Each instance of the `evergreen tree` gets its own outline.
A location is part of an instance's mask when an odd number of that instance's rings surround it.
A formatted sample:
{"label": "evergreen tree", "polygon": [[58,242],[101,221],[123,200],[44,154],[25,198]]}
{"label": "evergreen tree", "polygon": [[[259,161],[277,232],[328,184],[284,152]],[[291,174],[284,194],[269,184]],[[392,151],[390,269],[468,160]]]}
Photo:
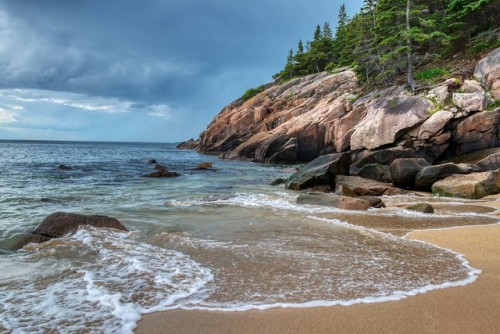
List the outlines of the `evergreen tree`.
{"label": "evergreen tree", "polygon": [[333,39],[333,35],[332,31],[328,22],[325,22],[323,26],[323,30],[322,37],[328,39]]}
{"label": "evergreen tree", "polygon": [[286,67],[287,66],[293,66],[294,58],[293,49],[290,49],[289,52],[287,59]]}
{"label": "evergreen tree", "polygon": [[302,40],[299,40],[298,44],[298,48],[297,55],[300,55],[304,53],[304,49]]}
{"label": "evergreen tree", "polygon": [[320,25],[318,24],[314,33],[314,41],[317,41],[321,39],[322,34]]}
{"label": "evergreen tree", "polygon": [[338,29],[343,28],[347,25],[349,20],[347,14],[345,6],[345,4],[342,4],[339,10],[338,19]]}
{"label": "evergreen tree", "polygon": [[352,44],[350,44],[349,37],[350,33],[348,27],[349,20],[345,8],[345,4],[342,4],[339,10],[338,19],[337,29],[335,37],[334,50],[334,55],[337,64],[341,66],[346,65],[350,65],[350,56],[352,55],[348,50]]}
{"label": "evergreen tree", "polygon": [[500,41],[492,34],[481,39],[477,37],[479,33],[497,27],[500,20],[500,0],[365,0],[361,12],[350,19],[347,15],[345,5],[339,8],[337,28],[334,37],[328,22],[316,26],[312,41],[298,42],[297,52],[290,51],[284,69],[274,77],[284,80],[313,73],[340,66],[350,66],[366,79],[368,83],[379,85],[391,84],[395,78],[405,75],[409,86],[414,90],[416,86],[414,71],[422,65],[468,47],[472,39],[474,48],[484,50],[500,45]]}
{"label": "evergreen tree", "polygon": [[500,19],[500,1],[496,0],[450,0],[447,9],[446,23],[445,28],[451,34],[454,46],[460,46],[470,42],[472,36],[489,28],[492,24],[498,26]]}

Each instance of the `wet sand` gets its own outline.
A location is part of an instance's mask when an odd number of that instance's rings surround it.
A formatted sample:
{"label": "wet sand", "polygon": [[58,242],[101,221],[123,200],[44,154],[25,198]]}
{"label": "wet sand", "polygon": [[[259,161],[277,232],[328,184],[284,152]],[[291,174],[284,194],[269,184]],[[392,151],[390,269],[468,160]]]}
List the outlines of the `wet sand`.
{"label": "wet sand", "polygon": [[[182,310],[156,313],[144,316],[138,325],[137,333],[297,333],[498,333],[500,325],[500,225],[486,226],[462,227],[440,230],[414,231],[408,238],[432,243],[464,254],[472,266],[483,271],[474,283],[464,286],[437,290],[398,301],[357,305],[302,309],[276,309],[265,311],[231,312],[188,311]],[[496,195],[485,199],[479,204],[500,209],[500,196]]]}

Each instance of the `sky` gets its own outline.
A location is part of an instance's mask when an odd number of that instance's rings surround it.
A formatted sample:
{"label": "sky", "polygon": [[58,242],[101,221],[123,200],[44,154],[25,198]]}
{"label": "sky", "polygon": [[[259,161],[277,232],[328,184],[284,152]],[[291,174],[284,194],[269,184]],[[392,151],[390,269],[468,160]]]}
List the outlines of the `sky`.
{"label": "sky", "polygon": [[251,0],[0,0],[0,139],[153,142],[177,142],[197,137],[222,108],[238,98],[249,88],[272,81],[272,76],[283,68],[289,48],[296,48],[298,40],[311,40],[316,25],[328,21],[335,30],[339,6],[345,1],[348,14],[352,16],[359,11],[363,1],[321,0]]}

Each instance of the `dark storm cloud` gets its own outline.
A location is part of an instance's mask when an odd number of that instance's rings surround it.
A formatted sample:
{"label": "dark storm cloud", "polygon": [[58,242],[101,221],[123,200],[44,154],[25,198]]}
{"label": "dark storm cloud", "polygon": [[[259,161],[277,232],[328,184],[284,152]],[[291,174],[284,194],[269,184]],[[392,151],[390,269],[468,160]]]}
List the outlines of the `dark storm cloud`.
{"label": "dark storm cloud", "polygon": [[[272,75],[282,67],[289,48],[295,46],[299,38],[310,39],[316,23],[335,22],[340,1],[327,0],[311,1],[260,0],[248,1],[222,0],[127,0],[24,0],[0,1],[0,88],[26,88],[77,93],[112,98],[123,98],[138,104],[151,105],[162,104],[191,111],[202,118],[201,122],[206,123],[222,106],[238,96],[248,87],[270,80]],[[353,13],[360,5],[360,1],[349,2]]]}

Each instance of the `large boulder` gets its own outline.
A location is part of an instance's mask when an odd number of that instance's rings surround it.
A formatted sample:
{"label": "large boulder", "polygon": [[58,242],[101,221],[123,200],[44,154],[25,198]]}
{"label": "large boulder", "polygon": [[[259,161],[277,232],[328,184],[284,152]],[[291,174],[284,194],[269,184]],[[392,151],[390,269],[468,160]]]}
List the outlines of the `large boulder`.
{"label": "large boulder", "polygon": [[476,151],[488,148],[500,146],[500,109],[493,111],[486,111],[480,112],[468,117],[458,124],[452,134],[452,139],[454,143],[454,146],[451,153],[457,156]]}
{"label": "large boulder", "polygon": [[388,144],[392,144],[406,131],[422,123],[429,117],[429,113],[433,106],[429,100],[422,97],[412,96],[396,96],[382,99],[368,109],[366,117],[355,126],[355,130],[351,137],[351,150],[364,149],[374,149]]}
{"label": "large boulder", "polygon": [[474,199],[478,199],[488,195],[496,194],[500,192],[500,170],[495,171],[476,173],[465,175],[454,175],[434,183],[432,187],[432,191],[434,195],[450,197],[456,197]]}
{"label": "large boulder", "polygon": [[305,204],[334,207],[339,209],[352,210],[366,210],[372,206],[370,201],[364,199],[352,197],[345,196],[341,196],[331,193],[326,193],[308,192],[298,196],[297,201],[298,204]]}
{"label": "large boulder", "polygon": [[395,147],[368,152],[365,156],[356,161],[354,164],[355,167],[361,168],[366,165],[371,164],[389,165],[395,160],[401,158],[418,158],[414,150],[400,147],[399,147]]}
{"label": "large boulder", "polygon": [[119,222],[116,218],[98,215],[84,215],[71,213],[57,212],[46,217],[38,227],[34,229],[32,233],[38,235],[51,238],[58,238],[76,232],[81,226],[90,226],[98,228],[111,228],[124,231],[128,231],[126,227]]}
{"label": "large boulder", "polygon": [[430,190],[432,185],[439,180],[446,178],[452,175],[459,174],[469,174],[473,172],[478,172],[480,171],[478,166],[469,164],[463,164],[446,163],[438,165],[430,166],[425,167],[416,174],[415,181],[415,188],[422,190]]}
{"label": "large boulder", "polygon": [[364,166],[358,171],[357,176],[378,181],[385,182],[392,182],[390,167],[386,165],[376,164],[369,164]]}
{"label": "large boulder", "polygon": [[321,156],[311,162],[290,176],[286,184],[286,188],[294,190],[299,190],[322,185],[333,185],[336,175],[349,175],[349,172],[351,160],[351,155],[347,153],[341,153],[339,154],[329,154]]}
{"label": "large boulder", "polygon": [[427,96],[426,94],[426,97],[430,99],[435,99],[438,103],[443,104],[445,103],[448,98],[450,94],[449,93],[448,86],[446,85],[441,85],[430,90]]}
{"label": "large boulder", "polygon": [[485,92],[474,93],[453,93],[453,103],[458,107],[464,111],[467,116],[469,112],[484,111],[488,106],[488,101],[489,101]]}
{"label": "large boulder", "polygon": [[478,161],[477,164],[481,169],[483,171],[491,171],[495,170],[500,169],[500,153],[494,153]]}
{"label": "large boulder", "polygon": [[397,159],[392,163],[390,167],[390,171],[392,176],[393,184],[400,187],[409,188],[414,188],[415,184],[415,177],[419,171],[426,167],[431,165],[425,159],[417,158],[404,158],[402,159]]}
{"label": "large boulder", "polygon": [[481,83],[492,94],[493,98],[497,100],[500,99],[500,48],[497,48],[481,60],[477,65],[475,69],[474,75]]}
{"label": "large boulder", "polygon": [[433,114],[423,123],[417,128],[410,133],[414,138],[414,140],[426,141],[443,133],[444,128],[450,121],[453,117],[453,113],[449,111],[445,110],[440,110]]}
{"label": "large boulder", "polygon": [[337,189],[341,189],[343,194],[349,194],[349,196],[373,196],[392,195],[407,194],[408,191],[395,187],[391,184],[372,180],[363,178],[358,176],[340,176],[340,175],[336,177],[335,182]]}
{"label": "large boulder", "polygon": [[472,80],[465,80],[461,88],[461,91],[464,93],[484,93],[485,91],[484,89],[478,81]]}

